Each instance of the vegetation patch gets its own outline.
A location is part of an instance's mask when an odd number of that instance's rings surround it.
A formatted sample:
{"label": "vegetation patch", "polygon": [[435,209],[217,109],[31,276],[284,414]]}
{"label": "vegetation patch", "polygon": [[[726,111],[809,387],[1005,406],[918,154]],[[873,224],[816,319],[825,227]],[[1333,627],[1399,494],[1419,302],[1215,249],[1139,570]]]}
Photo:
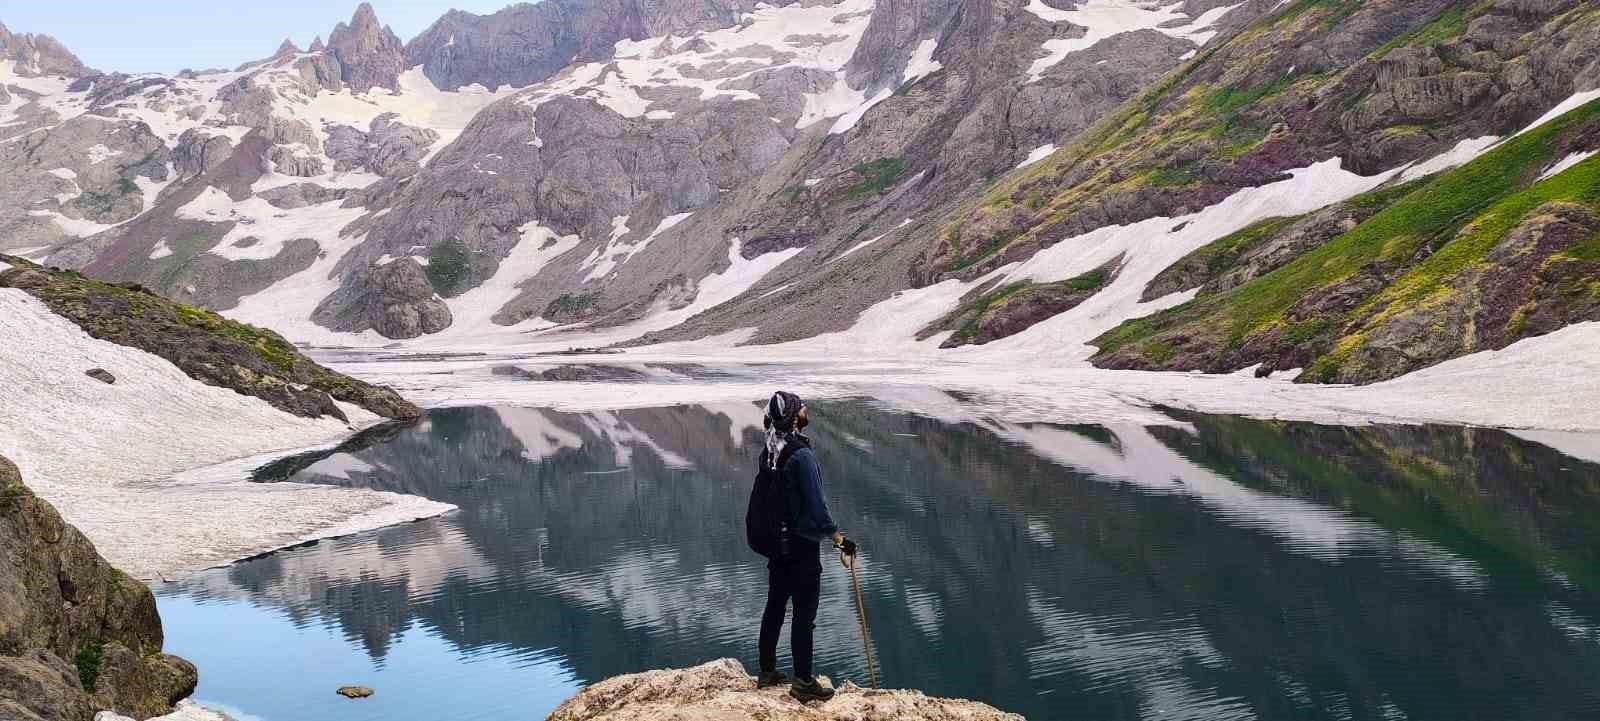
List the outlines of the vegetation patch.
{"label": "vegetation patch", "polygon": [[[1600,100],[1510,140],[1471,163],[1437,176],[1368,194],[1348,202],[1359,207],[1384,207],[1352,230],[1306,252],[1286,265],[1244,284],[1144,319],[1128,322],[1093,341],[1101,350],[1097,362],[1116,353],[1120,363],[1138,357],[1158,367],[1168,357],[1165,340],[1180,336],[1211,345],[1210,353],[1240,349],[1246,340],[1276,328],[1280,341],[1331,349],[1315,358],[1304,380],[1337,380],[1368,339],[1358,330],[1336,338],[1334,334],[1358,320],[1367,328],[1397,313],[1427,304],[1452,303],[1451,283],[1463,273],[1485,262],[1485,256],[1537,207],[1551,201],[1569,201],[1600,209],[1600,163],[1594,158],[1554,178],[1534,184],[1539,172],[1550,164],[1562,134],[1600,117]],[[1337,304],[1291,321],[1285,315],[1304,299],[1336,291],[1341,294],[1357,293],[1368,298],[1352,307]],[[1199,253],[1204,262],[1222,262],[1245,239],[1236,233]],[[1588,258],[1600,253],[1593,240],[1568,251]],[[1229,359],[1226,370],[1252,359]],[[1243,232],[1248,235],[1265,229],[1258,225]]]}
{"label": "vegetation patch", "polygon": [[470,257],[469,250],[461,241],[453,239],[432,247],[429,252],[429,262],[425,270],[426,275],[433,288],[442,296],[451,297],[458,291],[466,279],[468,272]]}
{"label": "vegetation patch", "polygon": [[548,304],[544,316],[551,319],[576,317],[581,315],[595,306],[599,299],[599,293],[595,292],[576,294],[564,294],[555,299]]}
{"label": "vegetation patch", "polygon": [[882,158],[870,162],[857,165],[852,170],[864,179],[847,189],[844,195],[848,200],[857,200],[886,192],[905,172],[905,164],[901,158]]}
{"label": "vegetation patch", "polygon": [[75,664],[83,689],[91,694],[95,693],[102,660],[104,643],[98,638],[84,640],[75,657]]}

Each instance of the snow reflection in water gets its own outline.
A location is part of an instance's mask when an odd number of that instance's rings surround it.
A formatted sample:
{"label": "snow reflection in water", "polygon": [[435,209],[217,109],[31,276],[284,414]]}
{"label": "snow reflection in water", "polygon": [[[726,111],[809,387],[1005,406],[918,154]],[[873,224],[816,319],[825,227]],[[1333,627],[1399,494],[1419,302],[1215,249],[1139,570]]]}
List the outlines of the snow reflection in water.
{"label": "snow reflection in water", "polygon": [[[1331,427],[1173,413],[1169,426],[1077,427],[999,422],[949,394],[898,389],[869,402],[817,402],[814,429],[837,514],[867,549],[864,580],[880,667],[888,684],[987,701],[1034,718],[1559,718],[1600,711],[1600,597],[1599,467],[1501,432],[1445,427]],[[200,697],[264,719],[538,717],[584,683],[620,673],[734,656],[753,666],[765,571],[742,546],[742,511],[760,433],[757,403],[580,414],[512,408],[438,410],[416,427],[377,431],[333,455],[280,463],[268,477],[414,493],[461,507],[446,517],[293,549],[206,573],[160,591],[171,647],[203,669]],[[819,666],[836,677],[865,677],[847,578],[830,565],[819,622]],[[331,688],[349,682],[379,689],[369,704],[336,703]]]}

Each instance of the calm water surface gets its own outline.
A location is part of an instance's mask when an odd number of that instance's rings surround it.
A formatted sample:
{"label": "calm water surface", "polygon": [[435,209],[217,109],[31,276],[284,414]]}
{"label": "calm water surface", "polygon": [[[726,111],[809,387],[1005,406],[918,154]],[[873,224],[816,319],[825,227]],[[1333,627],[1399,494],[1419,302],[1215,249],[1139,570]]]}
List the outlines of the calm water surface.
{"label": "calm water surface", "polygon": [[[939,421],[857,401],[813,404],[814,429],[835,514],[864,547],[864,592],[883,684],[982,700],[1036,719],[1600,719],[1600,468],[1502,432],[1445,427],[1333,427],[1172,413],[1175,426],[1110,428]],[[270,554],[158,589],[170,650],[200,664],[199,700],[267,721],[539,718],[584,683],[642,669],[691,665],[729,655],[755,667],[755,633],[764,598],[764,567],[743,544],[742,519],[759,436],[760,407],[752,403],[577,414],[525,409],[476,408],[433,411],[420,425],[371,433],[332,455],[294,459],[264,471],[264,477],[412,493],[460,506],[448,516]],[[866,680],[848,575],[828,563],[817,637],[819,670],[837,679]],[[354,703],[332,693],[346,683],[372,686],[377,696]]]}

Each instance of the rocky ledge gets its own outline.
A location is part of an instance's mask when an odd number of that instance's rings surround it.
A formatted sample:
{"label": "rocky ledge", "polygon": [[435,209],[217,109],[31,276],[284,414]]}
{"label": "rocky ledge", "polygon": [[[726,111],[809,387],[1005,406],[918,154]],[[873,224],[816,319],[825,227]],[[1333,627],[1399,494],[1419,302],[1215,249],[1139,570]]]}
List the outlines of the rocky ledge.
{"label": "rocky ledge", "polygon": [[690,669],[652,671],[616,677],[588,687],[556,709],[546,721],[664,721],[680,719],[727,721],[789,719],[800,721],[858,721],[864,719],[894,719],[902,721],[1024,721],[1022,716],[1006,713],[977,702],[934,698],[915,691],[862,689],[847,681],[829,702],[803,704],[788,696],[785,688],[756,689],[755,679],[734,659],[722,659]]}
{"label": "rocky ledge", "polygon": [[307,419],[330,416],[346,422],[350,421],[334,400],[352,404],[384,418],[407,419],[420,417],[420,410],[391,389],[370,385],[324,368],[300,354],[290,342],[270,331],[230,320],[208,310],[169,301],[137,285],[114,285],[91,280],[76,272],[44,268],[20,258],[0,254],[0,288],[15,288],[26,292],[97,339],[135,348],[164,358],[198,381],[262,399],[281,410]]}
{"label": "rocky ledge", "polygon": [[27,721],[91,721],[98,711],[109,710],[141,720],[164,714],[194,690],[198,679],[195,667],[183,659],[162,653],[163,633],[154,597],[148,587],[109,565],[78,530],[65,522],[50,504],[32,494],[9,459],[0,456],[0,718]]}

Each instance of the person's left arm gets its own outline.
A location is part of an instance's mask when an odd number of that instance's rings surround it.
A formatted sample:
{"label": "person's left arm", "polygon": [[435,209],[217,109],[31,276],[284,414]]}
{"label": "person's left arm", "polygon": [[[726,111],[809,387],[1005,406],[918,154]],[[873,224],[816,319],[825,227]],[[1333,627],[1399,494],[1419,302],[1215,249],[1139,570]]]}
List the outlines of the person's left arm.
{"label": "person's left arm", "polygon": [[800,517],[798,531],[802,536],[820,543],[823,539],[831,539],[836,545],[844,538],[832,517],[825,495],[820,468],[811,449],[802,449],[794,454],[790,462],[794,469],[794,478],[804,503],[804,511]]}

